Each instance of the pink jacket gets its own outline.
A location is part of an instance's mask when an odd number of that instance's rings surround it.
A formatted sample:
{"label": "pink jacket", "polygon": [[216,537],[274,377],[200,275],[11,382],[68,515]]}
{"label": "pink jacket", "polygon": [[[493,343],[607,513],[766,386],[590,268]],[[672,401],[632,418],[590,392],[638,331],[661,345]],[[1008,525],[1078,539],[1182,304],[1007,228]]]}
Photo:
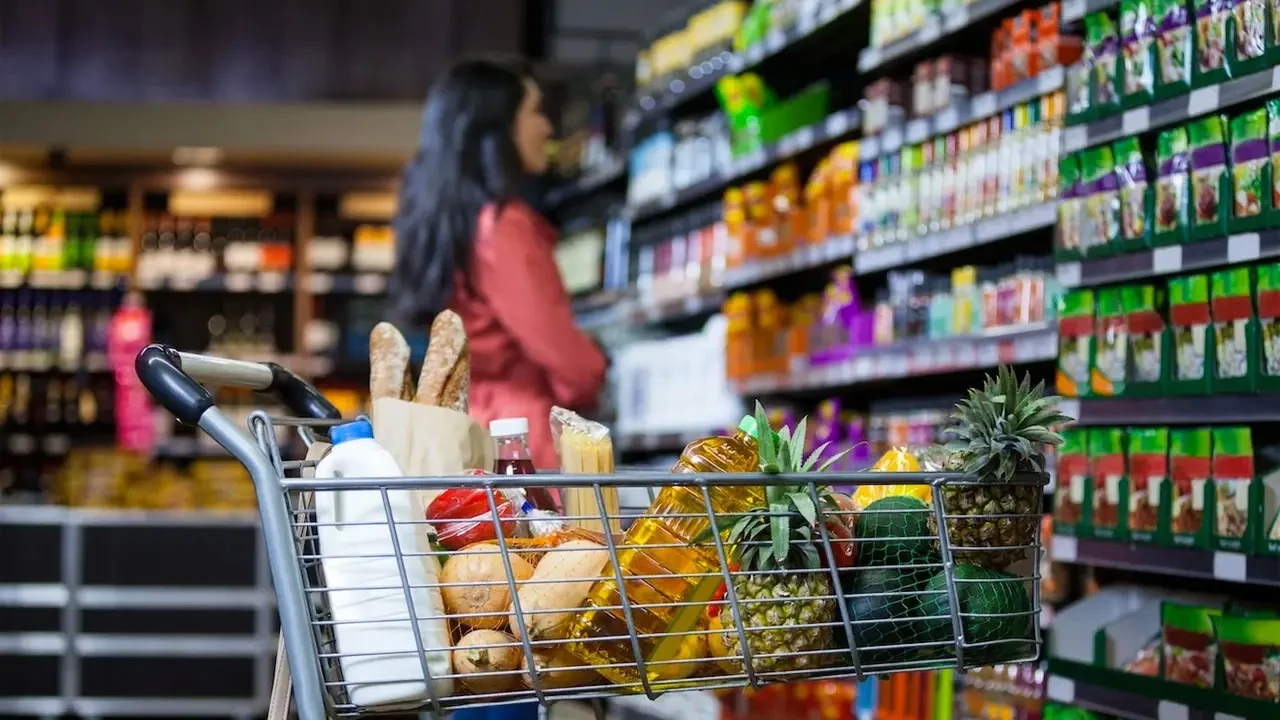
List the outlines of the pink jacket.
{"label": "pink jacket", "polygon": [[580,408],[594,406],[604,381],[606,359],[594,341],[576,327],[569,300],[553,256],[556,230],[527,204],[512,199],[499,211],[493,206],[486,208],[479,219],[468,283],[460,277],[451,307],[462,319],[469,338],[472,367],[470,414],[483,424],[501,417],[527,417],[530,427],[530,444],[536,468],[553,469],[559,466],[549,427],[549,411],[553,405]]}

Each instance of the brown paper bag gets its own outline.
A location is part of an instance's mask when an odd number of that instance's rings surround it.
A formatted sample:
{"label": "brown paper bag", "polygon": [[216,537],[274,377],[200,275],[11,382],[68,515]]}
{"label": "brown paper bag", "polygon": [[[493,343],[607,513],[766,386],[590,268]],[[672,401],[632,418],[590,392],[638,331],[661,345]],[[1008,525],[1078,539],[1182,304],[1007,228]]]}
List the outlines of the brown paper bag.
{"label": "brown paper bag", "polygon": [[[407,476],[429,476],[458,475],[469,469],[489,469],[493,467],[494,447],[488,431],[469,416],[454,410],[388,398],[374,399],[371,416],[375,439],[393,455]],[[413,494],[420,516],[425,516],[426,507],[443,489],[415,490]]]}

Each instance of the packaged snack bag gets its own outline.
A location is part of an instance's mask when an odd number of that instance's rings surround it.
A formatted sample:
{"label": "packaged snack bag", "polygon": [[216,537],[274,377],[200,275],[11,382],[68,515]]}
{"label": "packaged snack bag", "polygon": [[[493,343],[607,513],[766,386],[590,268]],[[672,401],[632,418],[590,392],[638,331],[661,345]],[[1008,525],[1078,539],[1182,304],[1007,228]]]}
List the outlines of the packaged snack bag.
{"label": "packaged snack bag", "polygon": [[1207,428],[1170,430],[1170,470],[1172,477],[1171,492],[1170,527],[1174,546],[1208,549],[1210,545],[1210,526],[1206,521],[1205,512],[1208,501],[1211,472],[1211,431]]}
{"label": "packaged snack bag", "polygon": [[1064,155],[1059,162],[1059,204],[1057,209],[1058,219],[1055,238],[1055,260],[1062,262],[1082,259],[1084,255],[1082,245],[1083,220],[1084,209],[1083,184],[1080,175],[1079,155]]}
{"label": "packaged snack bag", "polygon": [[1215,372],[1213,376],[1214,393],[1249,393],[1257,390],[1257,323],[1254,316],[1253,303],[1252,270],[1248,267],[1238,267],[1212,273],[1211,278],[1211,295],[1214,335]]}
{"label": "packaged snack bag", "polygon": [[1096,330],[1096,347],[1093,369],[1089,379],[1093,394],[1101,396],[1117,396],[1125,394],[1127,375],[1128,332],[1123,304],[1122,289],[1113,287],[1099,290],[1098,295]]}
{"label": "packaged snack bag", "polygon": [[1217,642],[1213,628],[1213,618],[1221,615],[1221,611],[1215,608],[1196,607],[1168,602],[1161,602],[1162,643],[1162,676],[1167,680],[1203,688],[1213,688],[1217,662]]}
{"label": "packaged snack bag", "polygon": [[1190,161],[1188,134],[1185,127],[1178,127],[1160,132],[1157,142],[1157,173],[1155,197],[1153,245],[1160,246],[1184,243],[1189,239],[1190,223],[1189,207]]}
{"label": "packaged snack bag", "polygon": [[1124,506],[1127,500],[1123,493],[1126,473],[1125,432],[1124,428],[1094,428],[1089,433],[1090,469],[1093,485],[1091,527],[1093,536],[1105,539],[1122,539],[1124,535],[1122,517],[1126,514]]}
{"label": "packaged snack bag", "polygon": [[1237,232],[1258,229],[1265,226],[1271,214],[1272,181],[1268,145],[1268,121],[1266,108],[1258,108],[1235,117],[1230,121],[1232,191],[1233,195],[1232,212],[1228,222],[1230,231]]}
{"label": "packaged snack bag", "polygon": [[1122,79],[1123,83],[1122,104],[1126,107],[1134,107],[1151,103],[1154,98],[1156,54],[1153,8],[1154,0],[1121,0],[1120,28],[1122,61]]}
{"label": "packaged snack bag", "polygon": [[1212,115],[1191,122],[1188,126],[1188,136],[1190,151],[1191,195],[1190,205],[1192,218],[1190,234],[1192,239],[1203,239],[1224,236],[1227,232],[1227,218],[1230,212],[1229,198],[1230,184],[1227,169],[1227,150],[1225,121],[1220,116]]}
{"label": "packaged snack bag", "polygon": [[1120,109],[1120,93],[1119,36],[1114,21],[1104,12],[1096,12],[1085,17],[1087,48],[1092,57],[1092,69],[1090,110],[1094,117],[1112,113]]}
{"label": "packaged snack bag", "polygon": [[1220,427],[1212,429],[1213,439],[1214,537],[1216,549],[1237,552],[1252,552],[1254,543],[1251,534],[1250,519],[1254,514],[1252,507],[1255,501],[1253,490],[1255,480],[1252,436],[1250,427]]}
{"label": "packaged snack bag", "polygon": [[1166,382],[1171,361],[1171,339],[1164,318],[1164,288],[1151,285],[1139,285],[1121,288],[1129,345],[1126,393],[1138,396],[1161,396],[1167,392]]}
{"label": "packaged snack bag", "polygon": [[1269,0],[1232,0],[1230,5],[1232,50],[1229,58],[1230,74],[1237,77],[1256,72],[1267,65],[1268,5]]}
{"label": "packaged snack bag", "polygon": [[1192,0],[1195,18],[1195,59],[1193,66],[1192,82],[1194,87],[1202,87],[1220,83],[1228,79],[1227,56],[1227,42],[1231,13],[1231,0]]}
{"label": "packaged snack bag", "polygon": [[1157,65],[1155,88],[1156,97],[1161,99],[1185,93],[1191,88],[1191,63],[1193,52],[1193,35],[1187,3],[1183,0],[1154,0]]}
{"label": "packaged snack bag", "polygon": [[1114,152],[1120,199],[1120,242],[1124,251],[1134,251],[1151,247],[1150,234],[1154,200],[1154,190],[1148,182],[1145,161],[1137,138],[1129,137],[1114,143]]}
{"label": "packaged snack bag", "polygon": [[1121,248],[1120,237],[1120,202],[1114,157],[1111,147],[1103,145],[1084,151],[1082,155],[1082,170],[1084,185],[1085,222],[1081,236],[1083,254],[1086,258],[1111,256]]}
{"label": "packaged snack bag", "polygon": [[1089,429],[1072,427],[1061,431],[1063,442],[1058,450],[1056,506],[1054,520],[1054,533],[1069,535],[1077,535],[1086,519],[1085,512],[1087,505],[1086,489],[1090,483],[1089,450]]}
{"label": "packaged snack bag", "polygon": [[1090,380],[1094,361],[1095,326],[1094,321],[1094,291],[1087,289],[1068,291],[1063,297],[1059,312],[1059,346],[1058,367],[1056,375],[1056,389],[1059,395],[1066,397],[1086,397],[1093,394]]}
{"label": "packaged snack bag", "polygon": [[1170,304],[1169,317],[1173,339],[1173,366],[1168,385],[1172,393],[1183,395],[1204,395],[1210,392],[1214,372],[1213,333],[1209,279],[1207,275],[1192,275],[1169,280]]}
{"label": "packaged snack bag", "polygon": [[801,191],[798,169],[794,163],[789,162],[781,164],[771,173],[769,186],[773,194],[772,203],[776,216],[777,238],[776,254],[783,255],[806,243],[808,220],[800,201]]}
{"label": "packaged snack bag", "polygon": [[[1268,148],[1270,160],[1271,186],[1270,194],[1271,198],[1271,214],[1272,224],[1280,223],[1280,99],[1272,99],[1267,102],[1268,126]],[[1280,15],[1280,11],[1275,14]]]}
{"label": "packaged snack bag", "polygon": [[1280,663],[1275,663],[1275,658],[1280,657],[1280,619],[1233,614],[1224,614],[1212,618],[1214,632],[1222,658],[1226,693],[1273,703],[1280,702]]}
{"label": "packaged snack bag", "polygon": [[1130,540],[1137,542],[1154,542],[1159,526],[1162,490],[1168,479],[1169,467],[1169,429],[1162,427],[1132,429],[1129,434],[1129,473],[1128,534]]}
{"label": "packaged snack bag", "polygon": [[1280,264],[1274,263],[1257,267],[1257,306],[1259,343],[1261,350],[1258,374],[1259,387],[1263,390],[1273,390],[1280,389]]}

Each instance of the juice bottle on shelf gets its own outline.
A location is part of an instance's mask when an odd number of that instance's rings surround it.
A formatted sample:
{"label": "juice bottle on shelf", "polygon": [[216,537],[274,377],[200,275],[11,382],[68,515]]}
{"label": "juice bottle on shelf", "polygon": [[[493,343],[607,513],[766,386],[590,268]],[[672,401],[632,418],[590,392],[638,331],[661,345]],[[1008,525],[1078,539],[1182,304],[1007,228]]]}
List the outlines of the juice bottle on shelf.
{"label": "juice bottle on shelf", "polygon": [[726,300],[722,309],[726,319],[726,377],[733,381],[741,381],[747,379],[751,374],[752,342],[752,303],[750,295],[744,292],[731,294]]}
{"label": "juice bottle on shelf", "polygon": [[808,220],[804,240],[810,244],[821,244],[832,232],[832,223],[833,205],[830,190],[831,160],[827,157],[821,160],[810,175],[805,187],[806,215]]}
{"label": "juice bottle on shelf", "polygon": [[792,163],[784,163],[776,168],[771,175],[772,202],[778,230],[777,254],[785,254],[804,244],[807,227],[807,217],[801,202],[801,191],[798,168]]}
{"label": "juice bottle on shelf", "polygon": [[860,210],[857,193],[859,164],[858,157],[858,146],[856,142],[846,142],[837,146],[832,153],[830,187],[830,195],[832,206],[831,234],[842,235],[853,233],[857,224]]}
{"label": "juice bottle on shelf", "polygon": [[752,243],[750,238],[751,232],[747,220],[745,195],[742,189],[737,187],[730,187],[725,190],[722,202],[722,215],[727,233],[730,241],[726,257],[726,267],[737,267],[747,260],[749,255],[748,248]]}
{"label": "juice bottle on shelf", "polygon": [[[645,663],[660,663],[682,658],[696,642],[694,635],[682,635],[695,629],[705,615],[705,607],[721,584],[719,557],[713,544],[692,543],[710,524],[701,490],[694,486],[668,486],[661,490],[642,518],[634,522],[617,548],[617,566],[623,576],[648,576],[626,581],[626,593],[635,627],[628,627],[612,564],[607,565],[588,594],[583,611],[578,614],[569,633],[569,650],[580,659],[597,667],[601,674],[614,683],[634,683],[640,679],[629,634],[650,635],[639,640]],[[695,474],[756,472],[759,462],[756,440],[760,429],[751,416],[745,417],[732,437],[707,437],[688,444],[671,472]],[[718,516],[748,512],[765,504],[764,487],[755,486],[709,487],[711,506]],[[680,664],[647,666],[648,679],[655,680],[680,673]],[[703,578],[688,576],[716,572]]]}
{"label": "juice bottle on shelf", "polygon": [[752,229],[752,242],[747,244],[747,259],[752,260],[771,257],[778,253],[777,216],[773,209],[772,194],[768,182],[756,181],[747,184],[744,188],[748,224]]}

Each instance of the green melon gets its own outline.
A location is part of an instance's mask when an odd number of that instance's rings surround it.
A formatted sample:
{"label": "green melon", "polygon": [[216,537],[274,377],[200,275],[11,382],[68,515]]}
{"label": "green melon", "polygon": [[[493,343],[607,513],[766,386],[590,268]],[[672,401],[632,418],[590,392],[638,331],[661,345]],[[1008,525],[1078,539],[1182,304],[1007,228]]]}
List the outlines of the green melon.
{"label": "green melon", "polygon": [[[957,564],[954,569],[957,598],[966,645],[1001,640],[1029,640],[1033,638],[1032,627],[1031,602],[1025,580],[1000,572],[968,564]],[[937,572],[921,587],[918,600],[921,617],[934,617],[923,621],[923,637],[929,641],[954,642],[955,636],[950,618],[950,608],[945,573]],[[1032,648],[1030,643],[1001,643],[994,645],[965,649],[965,665],[990,665],[1030,655]],[[938,652],[950,656],[954,655],[954,647],[940,646]]]}
{"label": "green melon", "polygon": [[937,571],[940,560],[928,523],[929,507],[917,498],[905,496],[890,496],[873,502],[860,513],[857,528],[858,543],[857,566],[924,566],[917,570],[898,569],[907,585],[921,584]]}

